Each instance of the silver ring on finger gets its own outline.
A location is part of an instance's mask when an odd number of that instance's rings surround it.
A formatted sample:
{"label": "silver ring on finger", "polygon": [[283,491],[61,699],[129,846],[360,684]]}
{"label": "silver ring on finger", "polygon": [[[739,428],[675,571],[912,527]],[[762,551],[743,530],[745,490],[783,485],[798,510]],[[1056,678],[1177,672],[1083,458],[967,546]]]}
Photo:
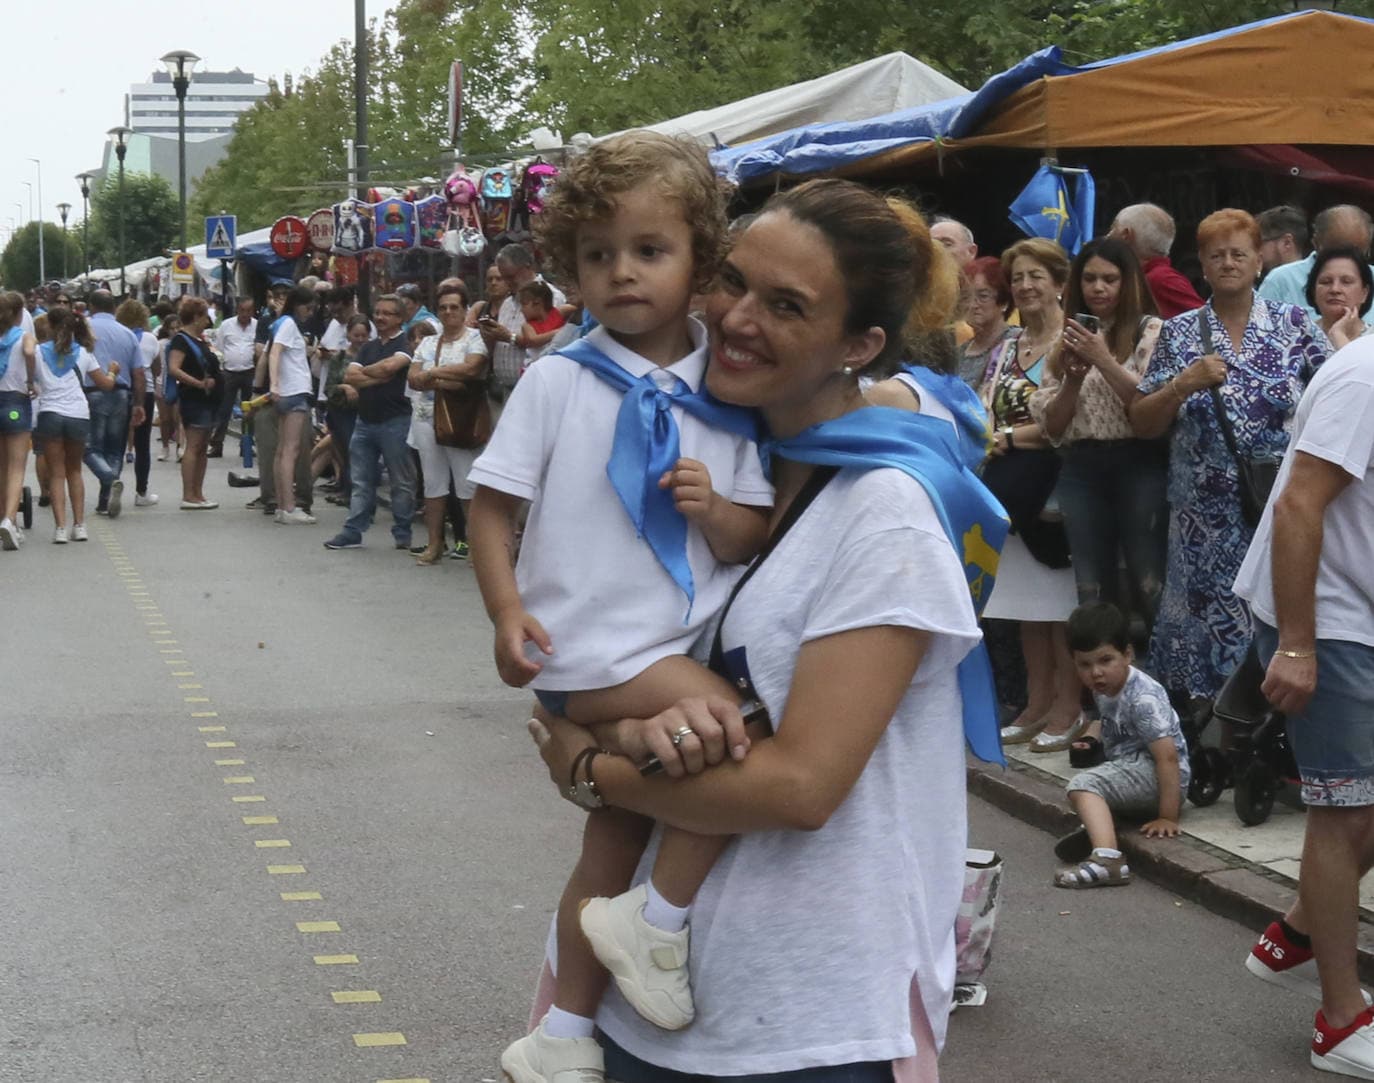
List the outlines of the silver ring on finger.
{"label": "silver ring on finger", "polygon": [[683,726],[674,732],[671,739],[675,748],[680,746],[687,737],[692,736],[694,732],[690,726]]}

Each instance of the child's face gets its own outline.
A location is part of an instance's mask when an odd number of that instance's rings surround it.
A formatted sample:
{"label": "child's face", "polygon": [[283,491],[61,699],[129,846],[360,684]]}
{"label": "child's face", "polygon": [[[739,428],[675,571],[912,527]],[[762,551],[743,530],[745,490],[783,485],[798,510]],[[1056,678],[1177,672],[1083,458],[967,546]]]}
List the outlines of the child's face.
{"label": "child's face", "polygon": [[524,318],[531,323],[544,319],[549,311],[540,300],[529,298],[531,299],[521,299],[521,308]]}
{"label": "child's face", "polygon": [[642,186],[619,197],[613,217],[584,224],[578,230],[576,257],[578,285],[584,305],[605,328],[633,347],[635,340],[670,329],[679,334],[687,313],[694,279],[693,232],[674,200],[666,200],[651,186]]}
{"label": "child's face", "polygon": [[1082,683],[1095,694],[1115,696],[1120,693],[1127,679],[1133,660],[1133,649],[1128,646],[1124,652],[1109,644],[1103,644],[1090,651],[1073,651],[1073,658]]}

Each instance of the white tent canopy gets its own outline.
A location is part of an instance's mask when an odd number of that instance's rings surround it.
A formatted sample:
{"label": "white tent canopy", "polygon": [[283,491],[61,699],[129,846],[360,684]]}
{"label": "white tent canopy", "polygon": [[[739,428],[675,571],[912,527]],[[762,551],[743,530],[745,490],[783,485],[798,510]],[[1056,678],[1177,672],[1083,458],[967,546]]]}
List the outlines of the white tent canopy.
{"label": "white tent canopy", "polygon": [[967,89],[904,52],[894,52],[803,82],[766,92],[711,109],[699,111],[644,127],[664,134],[690,137],[708,145],[735,145],[813,123],[859,120],[968,93]]}

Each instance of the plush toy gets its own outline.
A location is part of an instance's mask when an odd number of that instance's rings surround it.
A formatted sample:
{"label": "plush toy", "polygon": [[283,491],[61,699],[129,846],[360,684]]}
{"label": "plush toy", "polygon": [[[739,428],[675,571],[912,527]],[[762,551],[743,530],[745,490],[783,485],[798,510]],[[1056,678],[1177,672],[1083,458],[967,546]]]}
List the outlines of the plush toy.
{"label": "plush toy", "polygon": [[347,255],[357,255],[371,248],[373,241],[373,205],[353,200],[345,200],[333,206],[334,224],[334,234],[333,251]]}
{"label": "plush toy", "polygon": [[444,193],[453,222],[454,228],[472,227],[481,229],[479,208],[480,198],[476,181],[461,163],[444,183]]}

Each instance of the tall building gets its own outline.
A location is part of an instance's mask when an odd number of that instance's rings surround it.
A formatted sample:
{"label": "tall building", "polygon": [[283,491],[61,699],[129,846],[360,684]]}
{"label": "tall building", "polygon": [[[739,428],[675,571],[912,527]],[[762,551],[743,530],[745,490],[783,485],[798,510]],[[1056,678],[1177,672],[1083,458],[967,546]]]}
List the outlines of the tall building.
{"label": "tall building", "polygon": [[[186,99],[186,134],[188,143],[230,133],[239,114],[250,108],[269,93],[267,83],[235,68],[232,72],[194,72]],[[178,130],[178,104],[170,76],[165,70],[152,73],[151,82],[131,85],[127,100],[127,123],[135,132],[176,138]]]}

